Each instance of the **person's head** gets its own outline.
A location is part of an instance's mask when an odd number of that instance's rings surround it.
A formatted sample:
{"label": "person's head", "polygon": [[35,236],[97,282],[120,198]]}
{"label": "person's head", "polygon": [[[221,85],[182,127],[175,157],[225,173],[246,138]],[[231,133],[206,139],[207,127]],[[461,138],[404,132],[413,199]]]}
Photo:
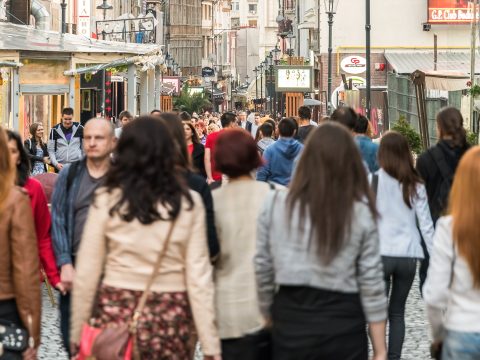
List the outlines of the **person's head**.
{"label": "person's head", "polygon": [[280,137],[289,138],[294,136],[296,132],[297,128],[297,126],[296,122],[294,118],[283,118],[279,123],[278,128]]}
{"label": "person's head", "polygon": [[189,161],[190,159],[187,148],[186,134],[185,130],[184,125],[177,114],[172,112],[162,113],[159,118],[164,122],[167,127],[174,142],[177,148],[176,157],[176,164],[184,169],[189,169]]}
{"label": "person's head", "polygon": [[225,112],[227,113],[222,114],[221,119],[221,124],[223,129],[234,127],[236,126],[236,116],[234,113],[230,112]]}
{"label": "person's head", "polygon": [[353,131],[357,134],[359,134],[366,135],[368,130],[369,124],[369,122],[367,118],[363,115],[359,115],[355,126]]}
{"label": "person's head", "polygon": [[466,131],[463,125],[463,119],[462,115],[459,110],[453,107],[448,107],[441,110],[437,115],[436,121],[437,127],[437,131],[439,139],[444,140],[449,140],[455,146],[459,147],[463,147],[467,145],[466,135]]}
{"label": "person's head", "polygon": [[207,131],[205,123],[203,120],[198,120],[195,124],[195,126],[198,136],[201,137],[205,136],[207,133]]}
{"label": "person's head", "polygon": [[[342,248],[350,230],[352,222],[356,220],[353,211],[355,203],[366,203],[372,215],[376,217],[376,212],[365,170],[358,148],[352,136],[343,126],[333,123],[326,123],[313,130],[310,134],[298,163],[293,179],[290,185],[290,191],[287,200],[290,218],[298,208],[299,214],[299,227],[303,228],[307,217],[311,221],[313,233],[317,239],[315,246],[321,259],[327,263],[331,262],[338,254]],[[331,186],[334,178],[335,186]]]}
{"label": "person's head", "polygon": [[350,107],[349,107],[343,106],[345,107],[340,107],[335,110],[332,114],[330,118],[330,120],[337,122],[346,127],[348,130],[353,132],[356,125],[356,123],[358,119],[358,114]]}
{"label": "person's head", "polygon": [[38,141],[42,144],[43,144],[44,128],[42,123],[36,122],[32,124],[31,124],[29,128],[30,135],[31,135],[33,140]]}
{"label": "person's head", "polygon": [[[109,158],[116,144],[115,134],[113,124],[108,120],[101,118],[94,118],[86,122],[84,129],[83,147],[87,160],[98,161],[103,161]],[[125,128],[129,125],[127,124]]]}
{"label": "person's head", "polygon": [[183,121],[183,126],[185,134],[185,139],[187,142],[192,141],[192,142],[197,144],[200,143],[197,132],[196,131],[194,125],[190,122],[186,121],[188,122]]}
{"label": "person's head", "polygon": [[477,225],[480,217],[480,203],[475,199],[480,190],[480,147],[476,146],[466,152],[461,159],[456,171],[449,199],[449,213],[452,217],[453,225],[453,239],[458,248],[459,254],[466,260],[473,278],[474,287],[480,290],[480,227]]}
{"label": "person's head", "polygon": [[266,122],[260,126],[259,129],[260,134],[262,138],[272,138],[274,130],[272,126],[269,122]]}
{"label": "person's head", "polygon": [[16,172],[15,165],[12,161],[8,144],[8,138],[5,130],[0,125],[0,212],[8,196],[10,191],[15,184]]}
{"label": "person's head", "polygon": [[23,145],[22,140],[19,134],[10,130],[7,130],[8,143],[8,147],[11,159],[11,163],[16,167],[16,176],[17,174],[16,183],[17,185],[23,187],[28,179],[30,174],[30,161],[27,153]]}
{"label": "person's head", "polygon": [[129,122],[133,120],[133,118],[132,114],[128,111],[125,110],[125,111],[120,112],[119,117],[120,123],[122,127],[129,123]]}
{"label": "person's head", "polygon": [[188,112],[184,111],[180,113],[179,116],[182,121],[191,121],[192,117],[191,116]]}
{"label": "person's head", "polygon": [[220,128],[215,122],[211,122],[211,124],[210,122],[207,128],[207,133],[208,135],[212,133],[217,132],[221,129]]}
{"label": "person's head", "polygon": [[240,122],[245,122],[247,118],[247,113],[244,111],[240,111],[238,117]]}
{"label": "person's head", "polygon": [[259,125],[261,116],[260,115],[259,113],[255,113],[254,118],[254,123],[257,125]]}
{"label": "person's head", "polygon": [[322,116],[319,122],[319,124],[325,123],[326,122],[330,120],[330,117],[328,116]]}
{"label": "person's head", "polygon": [[71,128],[73,125],[73,119],[74,111],[72,108],[68,107],[62,109],[62,126],[67,129]]}
{"label": "person's head", "polygon": [[257,149],[256,143],[249,133],[242,129],[230,129],[220,134],[217,140],[213,155],[217,170],[233,179],[250,174],[255,169],[262,165],[262,161]]}
{"label": "person's head", "polygon": [[163,112],[157,109],[155,109],[151,111],[150,114],[152,116],[157,117],[161,115],[162,113]]}
{"label": "person's head", "polygon": [[381,168],[388,174],[399,181],[402,185],[403,200],[408,207],[412,208],[412,200],[417,194],[416,190],[418,183],[423,182],[415,169],[412,155],[407,141],[405,137],[399,133],[394,131],[389,131],[382,137],[379,148],[378,155],[378,161]]}
{"label": "person's head", "polygon": [[300,106],[298,110],[298,115],[300,119],[300,121],[305,120],[303,121],[308,120],[308,122],[311,118],[312,113],[310,108],[307,106]]}
{"label": "person's head", "polygon": [[[143,224],[150,224],[159,220],[176,218],[180,212],[182,200],[186,199],[190,205],[193,205],[191,196],[183,178],[176,169],[177,156],[178,148],[165,122],[151,116],[142,116],[126,126],[115,150],[115,161],[107,173],[105,181],[105,188],[110,192],[117,189],[121,189],[121,195],[118,201],[110,210],[110,216],[118,215],[125,221],[130,222],[136,219]],[[168,211],[168,215],[159,213],[159,204]]]}

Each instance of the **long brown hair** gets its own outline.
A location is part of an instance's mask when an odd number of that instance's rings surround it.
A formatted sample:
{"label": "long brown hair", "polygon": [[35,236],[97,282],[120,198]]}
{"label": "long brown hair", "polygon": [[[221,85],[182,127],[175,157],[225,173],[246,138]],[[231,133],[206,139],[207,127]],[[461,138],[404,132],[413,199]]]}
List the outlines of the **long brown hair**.
{"label": "long brown hair", "polygon": [[192,123],[189,121],[182,121],[183,123],[183,125],[187,125],[190,129],[192,132],[192,142],[195,144],[200,144],[200,141],[196,130]]}
{"label": "long brown hair", "polygon": [[415,169],[412,155],[407,141],[405,137],[399,133],[394,131],[388,131],[382,138],[378,153],[378,159],[380,167],[389,175],[399,181],[402,186],[403,199],[406,205],[410,208],[412,208],[412,200],[417,194],[417,185],[423,181]]}
{"label": "long brown hair", "polygon": [[[36,123],[31,124],[29,130],[30,133],[32,137],[33,141],[37,141],[36,133],[39,126],[42,126],[43,128],[43,124],[38,122],[34,122]],[[40,138],[40,145],[42,146],[44,145],[43,140],[44,139]]]}
{"label": "long brown hair", "polygon": [[331,262],[342,248],[350,230],[354,204],[358,201],[366,202],[372,214],[376,218],[376,211],[367,178],[365,169],[356,145],[350,133],[342,126],[333,122],[329,122],[321,125],[311,133],[298,163],[295,175],[292,181],[287,201],[290,217],[298,206],[300,218],[310,217],[312,224],[312,231],[317,237],[320,258],[327,263]]}
{"label": "long brown hair", "polygon": [[477,225],[480,217],[480,203],[474,199],[480,192],[480,147],[476,146],[468,151],[462,158],[456,171],[450,194],[449,205],[449,212],[452,216],[453,220],[453,239],[457,246],[460,255],[465,258],[471,271],[475,288],[480,288],[480,227]]}
{"label": "long brown hair", "polygon": [[12,164],[10,156],[10,152],[8,148],[8,138],[5,130],[0,125],[0,212],[2,209],[3,205],[15,183],[16,175],[15,164]]}
{"label": "long brown hair", "polygon": [[160,120],[162,120],[168,128],[169,131],[176,145],[177,149],[176,154],[177,154],[176,165],[180,167],[185,170],[192,170],[190,156],[188,152],[183,124],[178,115],[172,112],[163,113],[158,116]]}
{"label": "long brown hair", "polygon": [[466,134],[466,130],[463,126],[463,117],[459,110],[453,107],[448,107],[443,109],[437,114],[436,121],[440,134],[439,134],[441,139],[450,139],[453,145],[459,147],[463,147],[467,146]]}

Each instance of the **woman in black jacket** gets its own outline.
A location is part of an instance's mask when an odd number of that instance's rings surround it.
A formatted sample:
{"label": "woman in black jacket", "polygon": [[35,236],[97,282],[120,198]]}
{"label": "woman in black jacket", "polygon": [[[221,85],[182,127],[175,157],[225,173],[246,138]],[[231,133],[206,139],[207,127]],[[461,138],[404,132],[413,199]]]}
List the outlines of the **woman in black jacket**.
{"label": "woman in black jacket", "polygon": [[29,129],[31,136],[32,137],[24,142],[24,146],[26,150],[30,160],[30,169],[32,177],[33,176],[48,172],[47,171],[47,164],[51,164],[48,155],[47,145],[43,141],[44,129],[42,123],[33,123]]}
{"label": "woman in black jacket", "polygon": [[[466,132],[463,126],[463,118],[459,110],[451,106],[440,111],[437,115],[436,121],[437,125],[438,143],[420,155],[417,160],[416,167],[425,184],[432,219],[435,225],[439,217],[442,216],[447,209],[449,195],[456,169],[462,156],[469,148],[466,137]],[[423,241],[422,246],[424,249],[425,256],[420,268],[420,285],[422,288],[426,277],[429,261],[429,256]]]}
{"label": "woman in black jacket", "polygon": [[204,162],[204,157],[205,151],[204,147],[200,142],[198,135],[192,123],[184,120],[183,124],[185,133],[185,138],[187,145],[187,149],[189,154],[191,158],[191,162],[195,170],[201,175],[206,178],[207,177]]}

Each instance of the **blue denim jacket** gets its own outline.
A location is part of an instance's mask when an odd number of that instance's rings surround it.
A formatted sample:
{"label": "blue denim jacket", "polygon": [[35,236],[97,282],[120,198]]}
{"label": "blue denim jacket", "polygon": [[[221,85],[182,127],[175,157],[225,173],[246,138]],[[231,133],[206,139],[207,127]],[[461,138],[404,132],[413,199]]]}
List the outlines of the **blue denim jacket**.
{"label": "blue denim jacket", "polygon": [[72,248],[74,232],[74,203],[78,193],[82,176],[86,168],[86,162],[82,159],[82,163],[79,167],[76,175],[71,184],[69,191],[67,193],[67,180],[69,171],[71,164],[65,165],[60,172],[56,181],[51,204],[52,225],[51,232],[53,248],[55,253],[58,268],[66,264],[72,264]]}
{"label": "blue denim jacket", "polygon": [[373,173],[379,170],[379,167],[377,157],[378,150],[379,146],[375,143],[368,137],[363,135],[358,135],[354,138],[356,142],[359,147],[360,152],[363,159],[366,162],[371,173]]}

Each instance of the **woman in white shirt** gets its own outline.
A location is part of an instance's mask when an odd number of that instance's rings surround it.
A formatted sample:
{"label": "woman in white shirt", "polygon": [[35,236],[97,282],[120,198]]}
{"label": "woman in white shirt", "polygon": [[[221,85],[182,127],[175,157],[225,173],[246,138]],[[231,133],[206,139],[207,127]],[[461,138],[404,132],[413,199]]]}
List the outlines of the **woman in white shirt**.
{"label": "woman in white shirt", "polygon": [[424,298],[427,304],[429,320],[432,328],[433,342],[432,349],[434,353],[441,353],[441,360],[467,360],[480,359],[480,228],[478,224],[480,216],[480,205],[476,197],[480,190],[480,147],[475,147],[467,152],[462,158],[456,173],[450,195],[449,206],[449,216],[440,218],[437,224],[433,251],[424,290]]}
{"label": "woman in white shirt", "polygon": [[378,177],[373,183],[378,180],[376,191],[377,195],[376,204],[380,215],[378,225],[379,229],[380,247],[384,269],[385,279],[389,296],[389,320],[390,330],[389,337],[388,360],[400,359],[405,333],[405,306],[416,272],[417,260],[425,258],[421,245],[421,238],[417,224],[430,252],[432,246],[434,229],[428,205],[426,191],[421,179],[414,167],[412,156],[406,138],[396,132],[389,132],[382,137],[378,154],[380,169],[374,177]]}

